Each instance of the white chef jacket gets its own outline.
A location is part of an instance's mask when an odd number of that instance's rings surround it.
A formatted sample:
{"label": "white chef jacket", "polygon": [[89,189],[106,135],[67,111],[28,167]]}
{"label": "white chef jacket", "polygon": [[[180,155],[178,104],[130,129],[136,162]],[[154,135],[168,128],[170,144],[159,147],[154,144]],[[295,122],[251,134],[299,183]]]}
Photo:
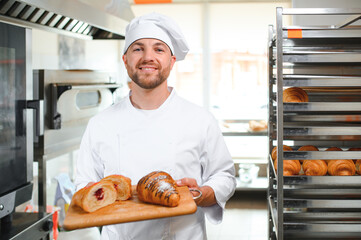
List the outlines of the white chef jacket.
{"label": "white chef jacket", "polygon": [[140,178],[153,171],[160,170],[167,172],[176,180],[186,177],[195,178],[199,186],[210,186],[214,190],[217,204],[210,207],[199,207],[195,214],[107,226],[103,227],[102,234],[102,240],[130,239],[149,240],[167,239],[186,240],[198,240],[206,239],[205,224],[205,214],[211,223],[221,223],[226,201],[233,195],[236,184],[234,173],[234,164],[225,143],[217,121],[208,111],[179,97],[173,88],[168,88],[171,93],[164,103],[156,110],[141,110],[134,107],[131,103],[129,96],[90,119],[81,143],[77,165],[76,184],[78,190],[90,182],[96,182],[106,176],[113,174],[120,174],[131,178],[132,184],[136,185]]}

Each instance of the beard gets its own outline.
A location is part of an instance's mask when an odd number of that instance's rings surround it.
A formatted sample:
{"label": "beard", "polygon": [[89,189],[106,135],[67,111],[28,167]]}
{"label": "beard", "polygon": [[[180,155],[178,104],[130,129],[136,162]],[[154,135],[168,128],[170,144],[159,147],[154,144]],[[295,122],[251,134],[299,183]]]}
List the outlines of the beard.
{"label": "beard", "polygon": [[[163,83],[165,81],[166,81],[170,73],[170,66],[167,66],[167,67],[163,69],[160,65],[157,66],[158,70],[158,74],[154,75],[155,74],[140,74],[136,71],[129,72],[129,75],[132,80],[140,87],[144,89],[153,89],[157,87]],[[136,69],[139,69],[140,64],[136,65]],[[147,64],[143,62],[142,64]]]}

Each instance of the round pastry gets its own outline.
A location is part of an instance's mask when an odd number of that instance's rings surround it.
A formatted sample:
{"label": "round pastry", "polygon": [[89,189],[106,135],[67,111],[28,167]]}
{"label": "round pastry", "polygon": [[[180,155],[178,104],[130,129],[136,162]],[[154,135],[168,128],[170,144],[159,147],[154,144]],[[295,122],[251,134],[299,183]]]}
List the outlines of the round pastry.
{"label": "round pastry", "polygon": [[117,196],[116,200],[126,200],[130,198],[131,196],[132,189],[131,184],[131,179],[127,177],[120,175],[113,174],[115,175],[110,175],[102,179],[101,181],[112,181],[117,192]]}
{"label": "round pastry", "polygon": [[285,89],[283,92],[283,102],[308,102],[309,100],[308,94],[302,88],[296,87],[292,87]]}

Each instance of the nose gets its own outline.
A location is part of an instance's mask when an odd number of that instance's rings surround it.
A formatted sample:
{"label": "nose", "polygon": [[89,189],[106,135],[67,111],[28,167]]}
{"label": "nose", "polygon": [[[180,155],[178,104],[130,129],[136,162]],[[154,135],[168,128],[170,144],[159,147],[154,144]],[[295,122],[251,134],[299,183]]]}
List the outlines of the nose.
{"label": "nose", "polygon": [[154,51],[153,53],[152,49],[146,48],[143,52],[143,60],[146,61],[153,61],[154,59]]}

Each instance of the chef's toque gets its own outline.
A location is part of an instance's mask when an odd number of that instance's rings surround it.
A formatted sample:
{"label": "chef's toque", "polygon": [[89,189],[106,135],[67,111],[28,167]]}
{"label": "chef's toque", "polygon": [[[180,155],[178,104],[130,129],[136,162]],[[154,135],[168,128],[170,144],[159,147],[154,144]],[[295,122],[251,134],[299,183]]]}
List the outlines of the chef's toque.
{"label": "chef's toque", "polygon": [[177,61],[183,60],[188,52],[189,48],[184,36],[182,33],[180,28],[175,21],[168,17],[157,13],[151,13],[133,19],[126,28],[124,54],[125,54],[131,44],[137,40],[145,38],[152,38],[160,40],[167,44],[171,51],[173,55],[175,55]]}

